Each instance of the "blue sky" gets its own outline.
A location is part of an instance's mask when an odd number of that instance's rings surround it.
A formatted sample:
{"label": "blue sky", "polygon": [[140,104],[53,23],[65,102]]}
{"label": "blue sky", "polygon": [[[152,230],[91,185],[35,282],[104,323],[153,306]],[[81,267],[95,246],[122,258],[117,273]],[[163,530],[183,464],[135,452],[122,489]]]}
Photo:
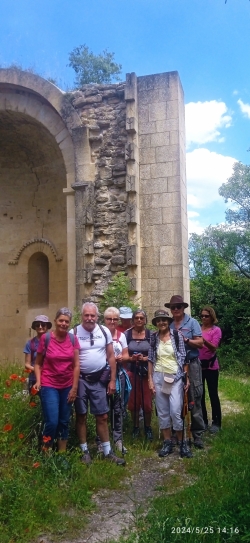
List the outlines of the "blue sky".
{"label": "blue sky", "polygon": [[45,77],[55,77],[62,87],[72,87],[75,72],[67,66],[69,52],[76,46],[86,43],[95,54],[106,48],[115,54],[116,61],[122,64],[124,79],[126,72],[134,71],[138,75],[178,70],[184,90],[186,107],[188,203],[190,231],[200,232],[205,226],[224,221],[225,204],[218,194],[218,188],[231,175],[233,162],[237,160],[250,164],[250,152],[246,152],[250,145],[250,2],[245,0],[213,0],[82,0],[0,0],[0,66],[5,67],[12,63],[22,64],[23,68],[32,67]]}

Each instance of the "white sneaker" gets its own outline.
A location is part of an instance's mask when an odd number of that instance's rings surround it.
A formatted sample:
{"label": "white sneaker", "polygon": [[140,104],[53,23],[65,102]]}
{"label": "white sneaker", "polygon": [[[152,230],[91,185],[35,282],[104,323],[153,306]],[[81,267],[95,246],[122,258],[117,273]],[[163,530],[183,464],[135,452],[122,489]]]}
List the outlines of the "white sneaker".
{"label": "white sneaker", "polygon": [[115,444],[116,449],[120,452],[124,454],[126,454],[128,451],[126,447],[125,448],[121,440],[117,440]]}

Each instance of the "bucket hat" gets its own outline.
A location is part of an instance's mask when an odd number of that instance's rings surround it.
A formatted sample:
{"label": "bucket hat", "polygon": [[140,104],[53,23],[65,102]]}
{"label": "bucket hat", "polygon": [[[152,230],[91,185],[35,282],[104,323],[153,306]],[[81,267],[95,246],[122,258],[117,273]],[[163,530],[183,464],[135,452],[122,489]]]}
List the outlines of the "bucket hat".
{"label": "bucket hat", "polygon": [[34,321],[32,323],[31,327],[34,331],[35,329],[35,325],[37,322],[41,322],[47,325],[48,330],[49,329],[52,327],[52,323],[50,322],[48,317],[45,315],[40,315],[36,316]]}
{"label": "bucket hat", "polygon": [[173,318],[171,317],[167,311],[163,310],[160,309],[160,310],[155,311],[154,316],[153,320],[152,318],[152,323],[155,327],[156,326],[156,322],[157,318],[163,317],[161,318],[167,318],[169,322],[169,325],[172,321],[173,323]]}

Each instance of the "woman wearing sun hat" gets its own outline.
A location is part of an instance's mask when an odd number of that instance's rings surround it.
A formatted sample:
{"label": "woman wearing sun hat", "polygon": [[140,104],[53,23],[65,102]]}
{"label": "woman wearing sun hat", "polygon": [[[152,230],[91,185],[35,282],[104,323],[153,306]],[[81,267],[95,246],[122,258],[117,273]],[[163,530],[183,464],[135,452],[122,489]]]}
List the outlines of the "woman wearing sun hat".
{"label": "woman wearing sun hat", "polygon": [[[155,395],[155,400],[160,428],[162,432],[164,440],[162,448],[159,453],[159,457],[165,457],[173,452],[173,444],[171,438],[171,425],[176,433],[178,441],[180,445],[180,453],[182,457],[190,458],[192,454],[187,445],[183,440],[183,421],[181,417],[183,402],[184,387],[183,382],[184,371],[188,371],[185,365],[186,352],[183,337],[178,331],[176,340],[175,335],[169,327],[173,320],[166,310],[157,310],[151,323],[158,328],[158,332],[154,333],[152,337],[148,357],[149,388]],[[188,378],[186,388],[188,388],[189,384]]]}
{"label": "woman wearing sun hat", "polygon": [[36,336],[35,336],[27,341],[23,351],[25,355],[25,368],[30,371],[29,378],[29,393],[36,381],[34,370],[35,359],[37,354],[37,350],[41,336],[48,331],[52,327],[52,323],[48,320],[50,319],[45,315],[38,315],[32,323],[31,328],[36,331]]}

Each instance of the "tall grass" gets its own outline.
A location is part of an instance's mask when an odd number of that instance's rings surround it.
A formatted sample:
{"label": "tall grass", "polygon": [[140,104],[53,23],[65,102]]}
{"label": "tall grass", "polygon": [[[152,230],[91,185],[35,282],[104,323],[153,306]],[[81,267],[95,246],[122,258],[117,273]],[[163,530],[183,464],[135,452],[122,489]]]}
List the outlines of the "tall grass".
{"label": "tall grass", "polygon": [[[239,413],[232,412],[223,418],[223,430],[217,435],[206,439],[206,450],[198,453],[191,461],[185,461],[185,471],[188,476],[189,484],[178,491],[178,486],[173,494],[167,494],[173,489],[166,484],[165,495],[154,500],[147,516],[138,521],[138,532],[127,539],[127,543],[165,543],[180,542],[184,543],[219,542],[229,541],[235,542],[250,542],[250,457],[249,453],[250,433],[250,385],[233,378],[221,378],[221,389],[228,399],[242,403],[243,411]],[[183,461],[181,461],[179,472],[179,485],[181,481]]]}
{"label": "tall grass", "polygon": [[[0,543],[21,543],[27,541],[35,541],[40,534],[46,533],[57,534],[75,534],[78,530],[83,528],[86,517],[82,512],[90,511],[93,506],[91,497],[94,490],[104,488],[115,488],[119,483],[120,478],[124,476],[121,470],[116,466],[97,459],[89,468],[79,462],[79,452],[74,432],[75,421],[72,414],[72,425],[69,443],[69,451],[66,456],[55,453],[48,456],[41,451],[41,425],[42,419],[40,401],[37,396],[30,398],[25,392],[26,384],[24,370],[17,365],[9,366],[0,369]],[[93,419],[89,424],[90,434],[88,439],[93,440],[95,433],[95,425]]]}

